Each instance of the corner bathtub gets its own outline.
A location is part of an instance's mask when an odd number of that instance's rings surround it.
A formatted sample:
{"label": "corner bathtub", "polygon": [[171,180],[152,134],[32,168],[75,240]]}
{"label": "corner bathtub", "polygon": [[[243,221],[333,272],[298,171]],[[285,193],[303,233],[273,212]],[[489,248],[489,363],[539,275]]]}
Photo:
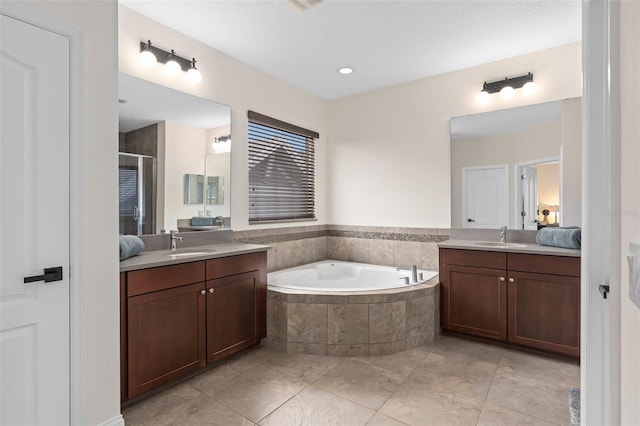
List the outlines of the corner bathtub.
{"label": "corner bathtub", "polygon": [[410,277],[411,272],[390,267],[329,260],[274,272],[268,274],[267,310],[267,338],[264,344],[288,353],[305,353],[344,356],[394,353],[413,347],[432,342],[439,330],[439,286],[436,271],[418,271],[418,276],[423,278],[416,283],[406,284],[406,277]]}
{"label": "corner bathtub", "polygon": [[392,267],[328,260],[270,273],[268,275],[268,284],[272,286],[298,290],[340,292],[344,291],[351,292],[370,291],[397,288],[404,288],[427,281],[436,276],[438,272],[430,271],[418,271],[418,282],[407,284],[405,277],[411,279],[411,271],[402,269],[398,270]]}

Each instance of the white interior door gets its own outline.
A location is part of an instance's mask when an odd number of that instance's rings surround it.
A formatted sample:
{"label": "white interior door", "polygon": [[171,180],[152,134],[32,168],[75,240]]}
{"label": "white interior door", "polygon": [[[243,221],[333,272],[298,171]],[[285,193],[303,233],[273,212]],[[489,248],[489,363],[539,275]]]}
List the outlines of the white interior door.
{"label": "white interior door", "polygon": [[476,228],[497,228],[508,225],[509,214],[508,175],[508,165],[499,165],[496,166],[466,167],[462,169],[463,193],[463,216],[462,221],[463,227]]}
{"label": "white interior door", "polygon": [[[0,187],[0,232],[2,237],[0,247],[0,373],[1,379],[0,424],[12,425],[69,424],[70,413],[69,338],[69,43],[67,38],[1,14],[0,98],[1,102]],[[25,283],[25,277],[42,275],[45,268],[62,267],[62,279],[50,282],[38,281]]]}
{"label": "white interior door", "polygon": [[518,229],[533,230],[537,230],[537,211],[538,207],[537,198],[537,169],[530,166],[520,166],[518,171],[520,188],[518,199]]}

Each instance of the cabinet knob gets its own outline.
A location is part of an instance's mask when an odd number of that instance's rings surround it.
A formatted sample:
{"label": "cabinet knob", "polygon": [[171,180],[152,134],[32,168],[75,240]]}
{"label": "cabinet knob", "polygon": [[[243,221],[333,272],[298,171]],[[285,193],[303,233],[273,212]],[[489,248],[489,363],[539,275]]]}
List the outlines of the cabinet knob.
{"label": "cabinet knob", "polygon": [[505,277],[501,277],[503,276],[499,277],[499,281],[502,282],[506,281],[505,280]]}
{"label": "cabinet knob", "polygon": [[203,295],[207,294],[206,293],[206,291],[205,290],[201,290],[200,294],[201,293]]}
{"label": "cabinet knob", "polygon": [[209,288],[209,293],[214,293],[214,288]]}
{"label": "cabinet knob", "polygon": [[509,282],[512,283],[516,282],[515,281],[515,279],[513,278],[509,278]]}

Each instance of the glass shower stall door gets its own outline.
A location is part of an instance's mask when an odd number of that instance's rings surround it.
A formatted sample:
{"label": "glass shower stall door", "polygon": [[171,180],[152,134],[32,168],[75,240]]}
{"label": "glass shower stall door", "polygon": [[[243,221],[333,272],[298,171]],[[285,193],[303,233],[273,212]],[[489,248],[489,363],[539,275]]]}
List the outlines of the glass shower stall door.
{"label": "glass shower stall door", "polygon": [[155,234],[155,223],[156,219],[155,208],[156,197],[155,190],[155,157],[124,153],[119,153],[119,233],[127,235]]}

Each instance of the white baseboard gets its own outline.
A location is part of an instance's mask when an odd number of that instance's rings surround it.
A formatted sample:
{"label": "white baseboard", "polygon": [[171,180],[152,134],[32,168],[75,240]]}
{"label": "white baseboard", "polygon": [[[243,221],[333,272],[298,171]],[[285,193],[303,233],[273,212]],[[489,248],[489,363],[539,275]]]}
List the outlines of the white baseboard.
{"label": "white baseboard", "polygon": [[120,414],[107,421],[100,424],[100,426],[124,426],[125,422],[123,416]]}

